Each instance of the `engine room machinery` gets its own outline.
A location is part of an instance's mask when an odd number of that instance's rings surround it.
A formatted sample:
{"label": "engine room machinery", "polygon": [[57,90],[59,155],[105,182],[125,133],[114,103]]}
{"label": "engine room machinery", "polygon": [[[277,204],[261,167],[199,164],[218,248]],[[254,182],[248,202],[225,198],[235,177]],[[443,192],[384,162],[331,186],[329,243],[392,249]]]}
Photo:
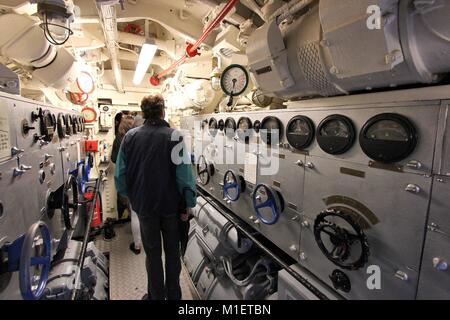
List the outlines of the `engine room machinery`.
{"label": "engine room machinery", "polygon": [[[222,205],[297,261],[300,266],[315,275],[326,288],[347,299],[446,299],[448,286],[447,219],[448,204],[442,198],[446,192],[447,116],[450,101],[440,98],[447,87],[400,91],[402,99],[390,100],[392,95],[388,93],[369,94],[347,97],[288,103],[288,109],[265,112],[213,114],[190,117],[181,123],[192,135],[193,151],[195,155],[198,186]],[[379,273],[379,279],[370,286],[368,280],[374,269]]]}
{"label": "engine room machinery", "polygon": [[[450,73],[450,64],[448,57],[450,50],[449,32],[450,28],[450,5],[447,0],[429,1],[401,0],[385,1],[322,0],[318,1],[300,1],[295,12],[288,14],[281,14],[258,29],[250,36],[246,52],[249,60],[249,69],[256,84],[265,94],[281,97],[285,99],[316,96],[332,96],[372,90],[380,88],[388,89],[410,84],[430,84],[440,82],[445,74]],[[380,10],[372,12],[368,9],[374,6]]]}
{"label": "engine room machinery", "polygon": [[84,119],[79,112],[67,110],[5,93],[0,93],[1,112],[1,155],[0,162],[1,178],[0,185],[2,196],[0,200],[0,266],[0,299],[58,299],[74,291],[56,280],[50,287],[50,280],[60,278],[64,272],[73,272],[76,265],[72,262],[67,265],[56,261],[79,261],[70,255],[84,255],[91,257],[84,260],[81,284],[85,286],[89,298],[105,299],[108,278],[107,261],[103,256],[91,243],[88,250],[83,243],[71,240],[80,212],[86,210],[86,206],[82,204],[82,190],[80,180],[86,179],[84,172],[79,173],[84,155]]}

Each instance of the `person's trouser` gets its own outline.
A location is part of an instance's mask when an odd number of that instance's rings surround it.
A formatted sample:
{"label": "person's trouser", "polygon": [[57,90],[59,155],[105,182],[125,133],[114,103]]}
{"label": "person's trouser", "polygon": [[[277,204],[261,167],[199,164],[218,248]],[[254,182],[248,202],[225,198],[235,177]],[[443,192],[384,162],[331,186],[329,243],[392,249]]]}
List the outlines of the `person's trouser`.
{"label": "person's trouser", "polygon": [[122,220],[123,218],[124,213],[127,208],[127,205],[122,196],[120,196],[117,192],[117,204],[118,220]]}
{"label": "person's trouser", "polygon": [[[151,214],[146,216],[139,215],[142,242],[146,255],[146,262],[148,281],[148,291],[149,299],[156,300],[164,300],[166,296],[168,300],[181,300],[181,290],[179,280],[181,270],[179,228],[179,215],[175,214],[169,216],[165,215]],[[162,256],[161,235],[162,235],[165,257],[165,284],[164,281],[164,273],[162,261]]]}
{"label": "person's trouser", "polygon": [[139,219],[136,212],[132,209],[131,204],[129,208],[130,209],[131,215],[131,227],[133,238],[135,248],[141,248],[142,244],[140,226]]}

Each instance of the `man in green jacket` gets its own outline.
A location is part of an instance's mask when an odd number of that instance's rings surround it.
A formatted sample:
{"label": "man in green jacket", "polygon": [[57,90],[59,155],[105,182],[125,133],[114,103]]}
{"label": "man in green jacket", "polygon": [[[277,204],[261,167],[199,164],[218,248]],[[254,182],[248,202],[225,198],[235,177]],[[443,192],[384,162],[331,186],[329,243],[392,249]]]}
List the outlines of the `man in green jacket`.
{"label": "man in green jacket", "polygon": [[[177,300],[181,299],[181,291],[179,283],[179,277],[181,269],[180,252],[180,237],[179,226],[181,211],[181,203],[186,205],[188,213],[196,204],[196,190],[189,156],[184,147],[184,143],[179,132],[169,127],[168,123],[164,120],[165,114],[164,99],[160,96],[149,96],[142,100],[141,107],[146,121],[143,126],[130,130],[124,137],[116,162],[115,182],[118,193],[129,198],[131,205],[139,217],[143,245],[147,256],[146,261],[148,280],[148,297],[155,300]],[[165,284],[162,262],[161,234],[163,238],[165,258]]]}

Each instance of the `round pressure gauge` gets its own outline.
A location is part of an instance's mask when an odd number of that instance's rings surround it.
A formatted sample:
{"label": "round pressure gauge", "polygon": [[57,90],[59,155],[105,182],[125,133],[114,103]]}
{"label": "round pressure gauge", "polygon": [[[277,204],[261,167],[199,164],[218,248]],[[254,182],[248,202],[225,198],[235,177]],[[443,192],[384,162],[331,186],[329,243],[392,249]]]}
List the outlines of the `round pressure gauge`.
{"label": "round pressure gauge", "polygon": [[90,107],[86,107],[81,110],[83,111],[81,111],[84,117],[85,121],[85,123],[91,123],[97,120],[97,113],[95,109]]}
{"label": "round pressure gauge", "polygon": [[295,149],[302,150],[308,147],[312,142],[314,138],[315,130],[314,124],[313,124],[312,120],[305,116],[296,116],[290,120],[287,126],[286,133],[287,139],[290,145]]}
{"label": "round pressure gauge", "polygon": [[415,128],[411,122],[405,117],[398,114],[388,113],[384,113],[371,118],[363,127],[360,133],[360,144],[364,153],[373,160],[385,163],[391,163],[401,161],[410,155],[416,147],[417,141],[417,136]]}
{"label": "round pressure gauge", "polygon": [[232,118],[227,118],[225,121],[225,133],[227,137],[232,138],[235,136],[235,132],[237,127],[236,121]]}
{"label": "round pressure gauge", "polygon": [[218,123],[218,127],[220,131],[223,131],[225,127],[225,123],[223,119],[220,119]]}
{"label": "round pressure gauge", "polygon": [[283,125],[281,121],[277,118],[272,116],[268,116],[262,120],[260,128],[262,141],[263,140],[267,145],[271,145],[275,143],[280,143],[283,132]]}
{"label": "round pressure gauge", "polygon": [[353,123],[348,117],[341,115],[330,115],[323,120],[318,126],[316,134],[318,144],[322,150],[329,154],[336,155],[342,154],[349,150],[353,146],[355,139],[355,129]]}
{"label": "round pressure gauge", "polygon": [[247,70],[241,65],[234,64],[227,67],[222,74],[221,79],[221,87],[224,93],[228,96],[232,96],[232,97],[241,95],[247,88],[249,81],[249,76]]}
{"label": "round pressure gauge", "polygon": [[246,117],[242,117],[238,120],[237,127],[237,135],[240,140],[246,142],[247,144],[252,133],[252,122],[250,118]]}
{"label": "round pressure gauge", "polygon": [[218,123],[216,119],[215,118],[211,118],[209,121],[209,131],[211,136],[214,137],[217,135],[218,129]]}

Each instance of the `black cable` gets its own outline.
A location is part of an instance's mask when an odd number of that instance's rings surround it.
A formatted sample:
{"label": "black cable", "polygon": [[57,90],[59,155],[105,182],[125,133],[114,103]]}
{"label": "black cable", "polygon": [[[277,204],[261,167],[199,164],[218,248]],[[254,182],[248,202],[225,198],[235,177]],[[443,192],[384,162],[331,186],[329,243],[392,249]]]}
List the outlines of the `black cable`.
{"label": "black cable", "polygon": [[[73,31],[69,28],[71,27],[67,27],[57,24],[48,22],[47,16],[45,13],[43,17],[44,22],[39,25],[43,29],[45,37],[49,43],[50,43],[57,46],[61,46],[65,44],[73,33]],[[57,42],[59,41],[55,40],[51,33],[50,29],[49,31],[49,26],[55,26],[64,29],[68,32],[67,37],[61,42]]]}

